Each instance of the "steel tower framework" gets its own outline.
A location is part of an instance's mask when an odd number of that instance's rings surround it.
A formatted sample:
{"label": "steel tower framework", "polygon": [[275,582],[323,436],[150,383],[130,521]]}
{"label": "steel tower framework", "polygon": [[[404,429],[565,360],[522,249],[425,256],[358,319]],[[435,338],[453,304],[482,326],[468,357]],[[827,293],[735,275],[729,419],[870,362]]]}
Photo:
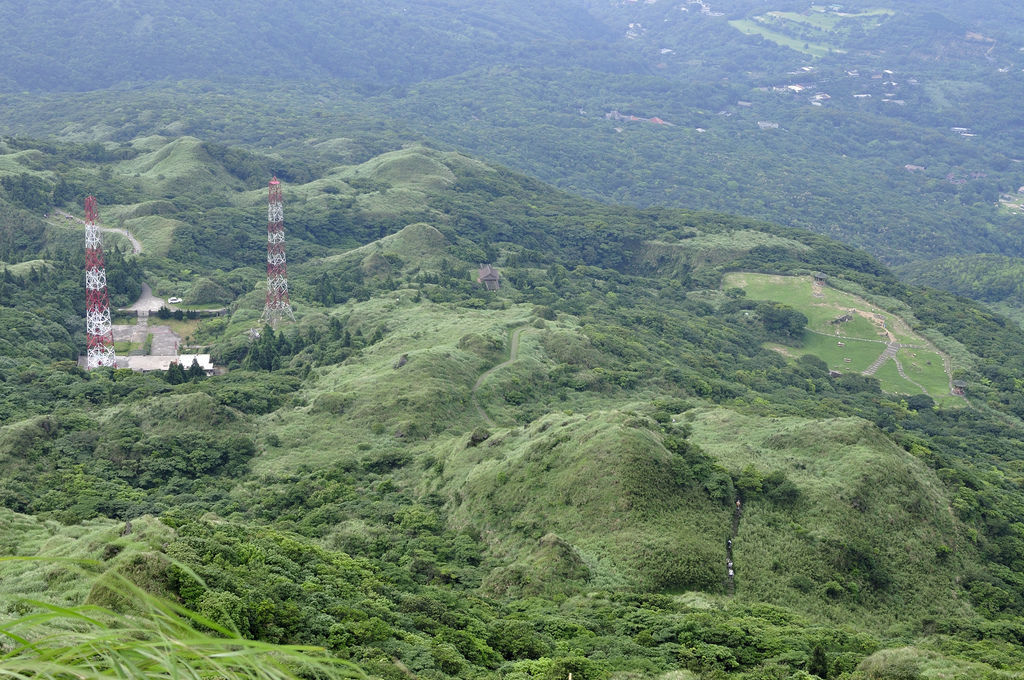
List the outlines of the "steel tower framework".
{"label": "steel tower framework", "polygon": [[290,305],[287,280],[283,218],[283,205],[280,182],[275,176],[269,183],[268,202],[267,280],[266,300],[262,320],[273,327],[284,317],[294,320],[293,312]]}
{"label": "steel tower framework", "polygon": [[116,358],[113,345],[111,313],[107,288],[104,259],[99,229],[97,225],[97,207],[96,200],[92,195],[85,198],[86,294],[87,369],[92,369],[103,366],[116,366]]}

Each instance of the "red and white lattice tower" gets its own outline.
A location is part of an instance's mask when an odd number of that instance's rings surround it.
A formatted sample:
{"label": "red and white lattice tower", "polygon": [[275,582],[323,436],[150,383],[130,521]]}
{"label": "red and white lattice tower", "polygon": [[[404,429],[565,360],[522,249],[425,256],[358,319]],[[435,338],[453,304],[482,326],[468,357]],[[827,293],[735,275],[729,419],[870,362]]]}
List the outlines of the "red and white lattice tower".
{"label": "red and white lattice tower", "polygon": [[85,200],[86,268],[86,321],[87,343],[87,368],[91,369],[103,366],[116,366],[116,359],[113,345],[111,313],[107,289],[104,259],[97,219],[97,209],[95,197],[88,196]]}
{"label": "red and white lattice tower", "polygon": [[290,305],[287,280],[283,218],[283,205],[279,180],[275,177],[269,182],[268,211],[267,274],[267,287],[266,300],[262,320],[272,326],[286,316],[294,321],[294,316]]}

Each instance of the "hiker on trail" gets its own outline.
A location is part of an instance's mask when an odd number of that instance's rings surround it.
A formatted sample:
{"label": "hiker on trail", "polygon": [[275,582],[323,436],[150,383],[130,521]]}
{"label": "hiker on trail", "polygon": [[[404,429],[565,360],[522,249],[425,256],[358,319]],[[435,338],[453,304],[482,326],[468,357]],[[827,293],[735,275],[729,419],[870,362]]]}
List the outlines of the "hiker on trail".
{"label": "hiker on trail", "polygon": [[741,507],[741,501],[742,500],[738,499],[736,501],[736,507],[738,511]]}
{"label": "hiker on trail", "polygon": [[727,548],[731,549],[732,545],[732,539],[730,538],[728,539],[727,540]]}
{"label": "hiker on trail", "polygon": [[734,577],[734,571],[731,567],[728,571],[728,575],[730,578]]}

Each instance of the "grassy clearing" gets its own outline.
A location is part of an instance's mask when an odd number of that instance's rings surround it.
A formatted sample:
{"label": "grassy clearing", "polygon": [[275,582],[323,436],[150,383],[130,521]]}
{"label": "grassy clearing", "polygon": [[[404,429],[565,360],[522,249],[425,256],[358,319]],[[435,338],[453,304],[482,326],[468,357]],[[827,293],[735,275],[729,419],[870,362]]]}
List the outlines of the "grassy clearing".
{"label": "grassy clearing", "polygon": [[[676,485],[665,472],[672,456],[660,445],[660,436],[645,426],[654,424],[626,411],[593,412],[586,415],[550,414],[523,428],[498,431],[482,445],[467,448],[464,441],[448,450],[432,481],[447,494],[465,499],[452,517],[456,525],[471,525],[491,537],[494,550],[500,554],[518,553],[517,561],[495,570],[485,581],[485,588],[497,594],[519,595],[532,593],[542,584],[556,588],[562,580],[599,588],[639,583],[671,591],[698,589],[721,592],[724,573],[724,542],[729,530],[730,513],[727,499],[710,504],[701,492]],[[548,554],[554,545],[562,546],[559,557]]]}
{"label": "grassy clearing", "polygon": [[361,247],[311,263],[313,266],[335,264],[356,261],[363,262],[374,255],[397,255],[407,262],[416,262],[421,267],[427,268],[438,263],[445,253],[445,248],[448,243],[444,235],[433,226],[423,223],[415,223],[407,226],[393,234]]}
{"label": "grassy clearing", "polygon": [[444,162],[447,154],[418,145],[414,145],[404,149],[380,155],[358,166],[352,167],[343,176],[372,179],[396,187],[418,187],[435,190],[448,188],[455,183],[456,177]]}
{"label": "grassy clearing", "polygon": [[[885,349],[885,343],[847,339],[843,340],[807,332],[804,337],[804,345],[800,348],[788,348],[788,351],[798,355],[813,354],[824,360],[830,369],[845,373],[859,373],[867,369],[879,356]],[[841,341],[844,346],[838,346]]]}
{"label": "grassy clearing", "polygon": [[894,361],[888,360],[878,368],[875,377],[878,378],[884,387],[885,391],[892,394],[907,395],[920,394],[921,390],[917,385],[903,378],[899,375],[897,367]]}
{"label": "grassy clearing", "polygon": [[811,10],[806,13],[802,13],[782,11],[772,11],[767,13],[768,16],[808,26],[823,32],[834,30],[836,24],[843,18],[836,14]]}
{"label": "grassy clearing", "polygon": [[862,27],[866,30],[876,28],[884,17],[895,15],[895,11],[883,8],[868,9],[857,12],[840,12],[826,11],[825,8],[812,6],[810,11],[799,13],[795,12],[777,11],[768,12],[767,15],[795,23],[808,26],[823,32],[834,31],[839,23],[848,19],[859,19]]}
{"label": "grassy clearing", "polygon": [[919,643],[915,646],[880,650],[867,658],[861,663],[860,668],[867,678],[986,678],[993,680],[1008,680],[1020,678],[1021,674],[1014,670],[998,670],[987,664],[950,658],[934,651],[925,648]]}
{"label": "grassy clearing", "polygon": [[300,397],[308,406],[267,416],[264,426],[277,434],[278,445],[268,446],[255,465],[260,470],[286,470],[298,465],[329,465],[341,458],[372,455],[363,452],[416,442],[444,432],[465,433],[482,424],[471,400],[472,386],[482,372],[507,358],[508,329],[525,324],[531,317],[531,307],[518,306],[505,310],[470,310],[388,297],[340,306],[337,311],[348,318],[349,326],[368,338],[379,328],[388,328],[384,339],[342,364],[321,370]]}
{"label": "grassy clearing", "polygon": [[[942,356],[926,338],[913,332],[903,319],[857,296],[826,285],[821,291],[822,298],[814,297],[811,278],[744,273],[732,273],[723,278],[723,287],[742,287],[752,299],[777,301],[797,309],[808,317],[808,327],[816,333],[806,333],[802,348],[785,348],[786,353],[792,355],[813,354],[824,360],[831,369],[844,373],[861,372],[868,368],[885,349],[885,343],[890,336],[900,343],[918,345],[922,348],[903,348],[898,355],[907,377],[922,386],[936,401],[948,401],[949,381]],[[920,389],[899,375],[894,362],[886,362],[875,375],[888,393],[920,394]],[[849,320],[838,323],[832,321],[847,315],[851,316]]]}
{"label": "grassy clearing", "polygon": [[864,32],[877,28],[886,17],[896,12],[888,9],[870,9],[859,12],[843,13],[812,6],[810,10],[804,12],[774,11],[749,19],[729,21],[730,25],[748,35],[757,34],[774,43],[816,57],[822,57],[835,52],[842,52],[842,42],[849,32],[843,25],[854,19]]}
{"label": "grassy clearing", "polygon": [[243,189],[241,182],[225,170],[210,157],[201,141],[192,137],[181,137],[170,142],[149,153],[145,153],[117,164],[117,172],[138,181],[152,195],[166,195],[190,188],[195,189],[208,187],[222,193],[225,189]]}
{"label": "grassy clearing", "polygon": [[45,260],[40,259],[36,259],[8,265],[8,264],[0,262],[0,270],[5,269],[15,276],[22,277],[29,275],[33,269],[41,270],[51,268],[51,264]]}
{"label": "grassy clearing", "polygon": [[[875,340],[887,338],[881,331],[888,330],[898,343],[927,344],[925,339],[912,331],[904,320],[862,298],[826,285],[821,290],[822,298],[814,297],[811,276],[788,276],[745,273],[732,273],[723,278],[723,287],[742,287],[752,299],[780,302],[799,310],[808,317],[808,327],[813,330],[832,335],[838,330],[840,338],[853,338]],[[830,323],[852,311],[853,320],[835,324]]]}
{"label": "grassy clearing", "polygon": [[672,275],[684,268],[701,269],[727,263],[750,252],[752,248],[760,246],[780,247],[795,253],[807,251],[809,247],[796,241],[757,231],[727,232],[715,234],[701,234],[694,237],[672,242],[660,241],[651,241],[647,243],[643,253],[643,264],[664,274]]}
{"label": "grassy clearing", "polygon": [[0,176],[27,174],[47,178],[54,176],[52,172],[33,169],[33,166],[37,167],[45,162],[44,155],[38,150],[32,148],[12,153],[0,154]]}
{"label": "grassy clearing", "polygon": [[920,384],[927,390],[928,394],[938,401],[948,398],[954,401],[949,394],[950,388],[949,376],[946,374],[942,357],[938,353],[926,350],[904,348],[899,351],[897,356],[906,375],[911,379]]}
{"label": "grassy clearing", "polygon": [[131,232],[142,244],[144,253],[156,256],[166,256],[173,244],[174,231],[180,226],[184,224],[180,221],[156,215],[148,216],[125,220],[124,228]]}
{"label": "grassy clearing", "polygon": [[771,42],[817,58],[824,57],[837,50],[834,46],[821,43],[813,43],[792,37],[772,29],[757,20],[744,19],[740,20],[732,20],[727,23],[743,33],[749,35],[759,35]]}
{"label": "grassy clearing", "polygon": [[[101,238],[105,249],[109,250],[114,247],[116,247],[125,253],[131,253],[133,248],[131,241],[125,236],[116,232],[102,231]],[[77,222],[68,222],[61,218],[51,218],[44,221],[48,226],[64,231],[71,230],[80,232],[84,236],[84,226]],[[101,226],[106,226],[106,224],[101,216]]]}

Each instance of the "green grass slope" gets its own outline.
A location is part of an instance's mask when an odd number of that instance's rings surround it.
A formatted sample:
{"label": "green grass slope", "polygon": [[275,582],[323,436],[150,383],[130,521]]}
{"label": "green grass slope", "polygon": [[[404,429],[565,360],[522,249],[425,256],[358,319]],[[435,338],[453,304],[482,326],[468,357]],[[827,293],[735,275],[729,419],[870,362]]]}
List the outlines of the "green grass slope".
{"label": "green grass slope", "polygon": [[723,286],[741,288],[750,298],[779,302],[799,311],[807,317],[808,323],[801,346],[797,348],[776,347],[780,351],[793,354],[813,354],[826,362],[830,369],[842,373],[868,371],[884,352],[888,343],[899,343],[901,347],[895,357],[877,366],[873,375],[879,379],[884,390],[899,394],[926,394],[936,401],[953,404],[960,402],[950,394],[951,368],[949,359],[935,347],[933,343],[914,331],[906,320],[874,303],[829,285],[818,287],[813,284],[811,276],[779,276],[751,273],[732,273],[723,278]]}
{"label": "green grass slope", "polygon": [[722,466],[738,474],[743,507],[734,546],[738,597],[752,601],[769,600],[807,611],[835,623],[869,619],[874,626],[899,628],[910,611],[933,617],[965,615],[968,607],[956,594],[956,576],[978,560],[963,527],[956,519],[948,496],[936,475],[903,449],[895,446],[871,424],[857,419],[810,420],[801,418],[757,418],[722,409],[689,411],[683,420],[693,427],[693,440]]}
{"label": "green grass slope", "polygon": [[203,190],[212,187],[221,189],[225,187],[240,188],[241,182],[213,161],[201,140],[191,137],[180,137],[151,152],[143,153],[132,159],[119,164],[118,169],[121,174],[143,183],[146,190],[167,196],[188,191]]}
{"label": "green grass slope", "polygon": [[160,555],[161,548],[173,535],[173,531],[150,516],[134,518],[128,527],[124,522],[105,519],[98,519],[67,526],[52,520],[46,521],[0,508],[0,555],[13,558],[3,564],[3,578],[0,587],[0,616],[8,618],[29,610],[26,600],[43,600],[66,606],[78,605],[97,598],[92,589],[95,578],[104,572],[113,571],[134,575],[141,586],[163,590],[151,577],[166,567],[166,558]]}
{"label": "green grass slope", "polygon": [[[110,258],[112,283],[132,264],[154,288],[233,298],[222,317],[182,322],[229,372],[209,378],[80,371],[66,357],[84,342],[74,291],[81,289],[80,242],[68,256],[12,230],[9,249],[25,263],[45,256],[51,266],[35,275],[5,277],[0,288],[4,356],[0,365],[0,505],[19,513],[0,532],[6,549],[48,556],[48,533],[58,554],[91,556],[140,552],[139,579],[255,639],[319,644],[385,678],[609,679],[691,672],[701,678],[882,677],[893,668],[1020,669],[1021,575],[1021,441],[1010,423],[1022,410],[1017,377],[1024,345],[1019,331],[960,299],[904,286],[866,255],[811,234],[722,215],[619,208],[584,201],[457,154],[410,146],[369,162],[284,167],[291,295],[297,318],[268,329],[260,323],[265,281],[265,158],[148,138],[135,157],[73,162],[73,171],[100,183],[112,220],[174,220],[175,241],[167,257]],[[954,409],[925,395],[884,393],[900,376],[830,375],[825,343],[867,362],[883,328],[905,343],[954,347],[953,369],[970,380],[971,402]],[[160,163],[233,168],[201,192],[161,198]],[[113,535],[129,519],[159,514],[158,544]],[[910,379],[925,386],[931,369],[921,348],[905,347],[897,355]],[[803,310],[817,334],[801,337],[771,315],[784,305]],[[58,575],[51,595],[62,602],[88,596],[86,587]],[[480,261],[501,269],[501,290],[487,292],[475,279]],[[35,594],[47,580],[27,561],[14,583]],[[821,270],[855,295],[831,286],[815,299],[806,273]],[[861,310],[834,335],[831,319],[852,307]],[[175,558],[204,579],[201,584],[166,560]],[[113,169],[137,161],[138,181]]]}
{"label": "green grass slope", "polygon": [[520,430],[498,432],[484,443],[454,450],[440,462],[439,481],[454,504],[453,522],[469,525],[490,538],[492,549],[515,558],[490,573],[483,586],[492,593],[518,596],[575,586],[600,588],[625,587],[673,591],[702,590],[721,593],[724,588],[724,542],[729,530],[728,493],[711,471],[707,479],[696,478],[689,466],[703,461],[686,459],[686,450],[668,451],[655,423],[635,413],[596,411],[584,416],[549,415]]}

